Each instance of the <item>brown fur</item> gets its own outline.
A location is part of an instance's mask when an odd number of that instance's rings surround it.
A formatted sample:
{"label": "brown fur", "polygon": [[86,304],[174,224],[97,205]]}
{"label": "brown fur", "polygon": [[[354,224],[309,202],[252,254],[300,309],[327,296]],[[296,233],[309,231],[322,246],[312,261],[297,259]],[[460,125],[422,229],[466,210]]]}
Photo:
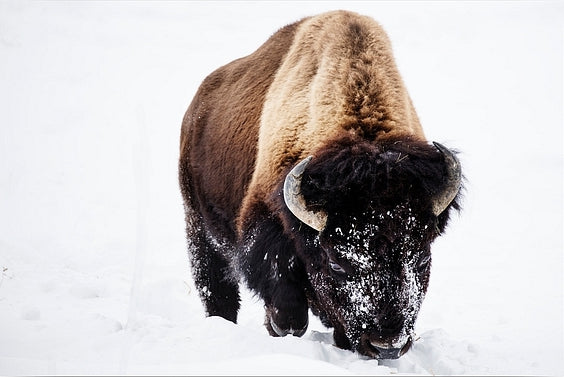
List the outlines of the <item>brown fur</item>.
{"label": "brown fur", "polygon": [[[332,282],[325,254],[314,242],[315,233],[292,215],[281,197],[282,183],[290,168],[307,155],[315,156],[308,168],[314,173],[302,186],[304,197],[311,191],[326,204],[335,202],[335,194],[324,183],[349,177],[344,186],[349,183],[371,200],[373,192],[368,188],[387,184],[385,178],[396,185],[389,190],[393,195],[400,186],[409,194],[428,199],[422,207],[423,213],[434,191],[428,189],[427,181],[438,187],[436,176],[442,176],[442,154],[427,144],[419,121],[395,64],[389,40],[381,27],[371,18],[344,11],[335,11],[304,19],[281,29],[252,54],[221,67],[204,80],[187,111],[182,124],[179,167],[180,183],[185,204],[187,227],[194,278],[208,315],[219,315],[236,322],[239,305],[238,283],[232,274],[236,271],[264,301],[267,308],[266,327],[272,335],[284,333],[302,334],[307,326],[308,303],[325,322],[334,326],[337,345],[344,348],[356,347],[364,353],[373,356],[377,354],[367,346],[371,339],[344,327],[355,322],[353,317],[348,324],[338,319],[344,298],[333,302],[330,296],[337,291],[318,288]],[[346,219],[336,216],[328,222],[334,226],[322,235],[329,236],[346,225],[335,224]],[[398,200],[390,194],[393,200],[378,202],[383,206],[392,203],[402,217],[412,208],[398,207]],[[397,331],[397,324],[378,320],[377,331]],[[398,155],[409,152],[414,158],[407,164],[396,164]],[[402,281],[390,279],[397,284],[383,292],[391,298]],[[364,176],[351,167],[357,163],[370,168]],[[338,149],[349,141],[353,144],[341,156]],[[398,220],[389,227],[407,228]],[[405,243],[393,246],[401,251]],[[412,243],[417,250],[429,250]],[[436,220],[423,216],[429,224]],[[421,235],[421,245],[429,240]],[[413,179],[423,171],[421,179]],[[334,166],[325,161],[337,161]]]}
{"label": "brown fur", "polygon": [[245,219],[249,205],[258,200],[265,200],[274,189],[286,169],[300,159],[313,154],[327,141],[344,131],[359,134],[372,140],[385,137],[410,136],[424,140],[424,135],[406,90],[394,62],[389,41],[383,29],[371,18],[347,12],[338,11],[324,14],[304,21],[299,27],[293,42],[267,94],[262,113],[257,154],[257,162],[240,216]]}
{"label": "brown fur", "polygon": [[182,125],[180,163],[190,161],[193,187],[200,188],[210,210],[218,213],[232,232],[239,228],[233,221],[237,218],[245,218],[253,202],[266,199],[278,184],[284,170],[298,160],[317,151],[325,140],[332,139],[342,131],[356,133],[370,139],[408,135],[424,140],[424,135],[393,58],[390,43],[383,29],[371,18],[346,11],[335,11],[299,21],[280,30],[253,54],[225,65],[206,78],[187,111]]}
{"label": "brown fur", "polygon": [[266,94],[285,55],[292,42],[298,24],[292,24],[280,30],[253,54],[234,61],[218,69],[206,78],[196,94],[183,119],[180,141],[180,166],[181,186],[184,195],[204,212],[208,212],[222,219],[222,230],[232,239],[236,233],[234,220],[237,216],[254,168],[262,108]]}

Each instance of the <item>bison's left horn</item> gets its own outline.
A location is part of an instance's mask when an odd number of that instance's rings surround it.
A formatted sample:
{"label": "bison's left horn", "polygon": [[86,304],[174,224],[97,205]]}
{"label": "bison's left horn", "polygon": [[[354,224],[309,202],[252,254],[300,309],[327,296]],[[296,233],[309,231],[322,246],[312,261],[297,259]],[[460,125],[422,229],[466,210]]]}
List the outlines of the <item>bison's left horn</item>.
{"label": "bison's left horn", "polygon": [[443,154],[447,169],[447,176],[446,178],[447,186],[433,201],[433,213],[437,216],[441,214],[449,205],[459,192],[461,185],[461,168],[460,163],[454,153],[447,148],[437,142],[433,142],[436,148]]}
{"label": "bison's left horn", "polygon": [[309,156],[296,165],[286,176],[284,184],[284,199],[288,208],[298,219],[312,228],[320,232],[325,228],[327,218],[327,214],[321,211],[317,212],[314,212],[307,209],[305,201],[301,193],[301,181],[303,173],[307,165],[311,160],[313,156]]}

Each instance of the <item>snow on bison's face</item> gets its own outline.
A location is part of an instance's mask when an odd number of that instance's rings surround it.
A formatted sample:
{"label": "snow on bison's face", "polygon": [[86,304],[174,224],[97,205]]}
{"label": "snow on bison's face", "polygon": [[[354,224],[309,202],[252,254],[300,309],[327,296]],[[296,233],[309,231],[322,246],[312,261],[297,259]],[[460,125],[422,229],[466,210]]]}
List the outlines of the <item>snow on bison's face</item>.
{"label": "snow on bison's face", "polygon": [[313,258],[305,266],[316,297],[311,308],[316,308],[323,320],[335,328],[334,335],[337,346],[356,350],[365,355],[377,358],[397,358],[408,350],[413,339],[414,324],[429,283],[431,255],[430,244],[445,229],[450,207],[458,208],[456,197],[460,189],[461,176],[459,163],[454,154],[440,144],[397,142],[377,145],[346,140],[312,158],[308,158],[297,164],[287,176],[284,191],[286,205],[296,217],[318,232],[311,246]]}
{"label": "snow on bison's face", "polygon": [[431,219],[419,216],[407,205],[400,205],[384,212],[369,211],[361,216],[343,216],[329,221],[319,236],[319,245],[323,251],[320,264],[309,271],[310,280],[327,319],[334,326],[337,345],[343,348],[352,348],[365,355],[377,358],[397,358],[409,349],[413,336],[415,322],[429,282],[431,257],[430,248],[430,239],[434,238],[434,228]]}

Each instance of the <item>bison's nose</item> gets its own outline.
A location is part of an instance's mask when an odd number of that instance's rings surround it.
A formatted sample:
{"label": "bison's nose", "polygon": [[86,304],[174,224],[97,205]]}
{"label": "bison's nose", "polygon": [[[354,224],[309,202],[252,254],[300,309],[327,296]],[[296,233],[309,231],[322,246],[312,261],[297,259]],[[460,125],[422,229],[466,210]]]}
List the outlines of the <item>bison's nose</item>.
{"label": "bison's nose", "polygon": [[390,342],[388,341],[376,340],[372,337],[366,336],[361,341],[364,345],[363,349],[366,354],[375,358],[380,359],[397,359],[408,351],[411,346],[411,338],[406,338],[405,341]]}
{"label": "bison's nose", "polygon": [[402,351],[403,348],[383,347],[377,345],[373,343],[369,344],[373,350],[374,350],[376,354],[378,359],[397,359],[403,354]]}

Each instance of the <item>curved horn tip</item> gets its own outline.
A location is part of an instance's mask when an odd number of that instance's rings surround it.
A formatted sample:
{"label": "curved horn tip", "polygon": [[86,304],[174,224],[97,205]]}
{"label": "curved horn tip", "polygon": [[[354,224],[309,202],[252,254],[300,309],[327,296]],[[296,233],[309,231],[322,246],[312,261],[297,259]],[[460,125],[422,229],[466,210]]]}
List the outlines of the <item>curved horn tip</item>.
{"label": "curved horn tip", "polygon": [[437,217],[443,212],[456,197],[461,187],[462,176],[460,162],[454,153],[449,149],[437,142],[433,142],[433,145],[443,154],[448,170],[448,175],[446,178],[447,182],[447,186],[433,202],[433,212]]}
{"label": "curved horn tip", "polygon": [[446,162],[450,164],[449,168],[452,168],[449,171],[451,178],[461,178],[461,172],[460,163],[456,155],[453,151],[441,144],[437,142],[433,142],[433,145],[442,153],[444,157]]}
{"label": "curved horn tip", "polygon": [[302,175],[308,163],[312,160],[313,156],[310,155],[297,164],[290,172],[295,178],[301,178]]}
{"label": "curved horn tip", "polygon": [[456,159],[455,155],[451,150],[440,143],[438,142],[432,141],[433,145],[444,155],[447,156],[451,156],[455,158]]}
{"label": "curved horn tip", "polygon": [[313,212],[308,210],[300,189],[302,176],[308,163],[309,163],[314,156],[308,156],[295,166],[287,175],[285,179],[283,191],[285,203],[289,210],[301,221],[312,228],[320,232],[325,228],[327,217],[326,213],[322,212]]}

